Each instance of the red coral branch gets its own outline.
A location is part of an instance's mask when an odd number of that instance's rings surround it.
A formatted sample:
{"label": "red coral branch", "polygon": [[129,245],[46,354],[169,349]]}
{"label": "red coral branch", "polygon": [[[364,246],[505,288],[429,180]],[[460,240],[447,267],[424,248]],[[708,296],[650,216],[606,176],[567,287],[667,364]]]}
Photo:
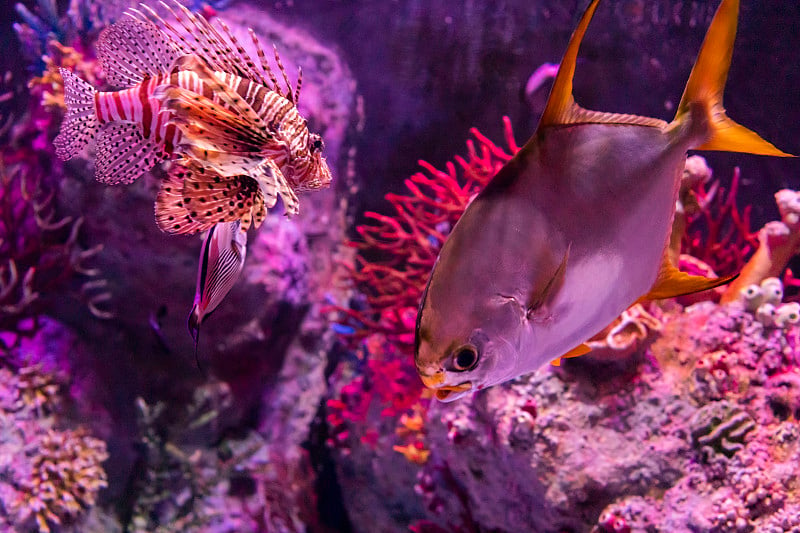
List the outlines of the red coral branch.
{"label": "red coral branch", "polygon": [[[473,127],[470,131],[476,141],[468,140],[466,157],[456,156],[454,162],[447,162],[444,169],[438,169],[426,161],[418,161],[423,170],[405,180],[406,194],[388,194],[384,197],[391,204],[392,215],[370,212],[364,213],[369,222],[355,228],[362,240],[348,244],[359,250],[355,266],[348,267],[350,277],[364,296],[366,305],[364,309],[339,309],[344,323],[352,330],[354,339],[362,339],[372,333],[381,333],[409,354],[413,341],[413,331],[419,300],[440,249],[450,230],[464,211],[470,200],[519,149],[514,139],[510,120],[504,116],[504,134],[508,149],[501,148]],[[380,260],[366,259],[376,255],[381,256]]]}

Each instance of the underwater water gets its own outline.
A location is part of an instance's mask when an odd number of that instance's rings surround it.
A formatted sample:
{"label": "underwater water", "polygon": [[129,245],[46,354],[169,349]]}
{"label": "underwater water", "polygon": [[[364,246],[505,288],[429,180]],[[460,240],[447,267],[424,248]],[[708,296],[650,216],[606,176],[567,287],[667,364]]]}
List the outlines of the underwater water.
{"label": "underwater water", "polygon": [[[800,167],[796,159],[714,151],[690,152],[675,192],[678,208],[666,248],[676,266],[696,276],[741,276],[727,285],[691,295],[634,303],[605,329],[585,339],[591,352],[442,404],[421,381],[414,362],[417,308],[443,242],[471,200],[536,132],[561,57],[588,2],[552,0],[238,1],[180,2],[212,25],[154,2],[135,19],[157,33],[138,33],[122,22],[135,1],[27,0],[2,7],[0,111],[0,531],[153,532],[637,532],[800,532]],[[587,109],[672,120],[718,2],[671,0],[601,0],[578,54],[573,90],[575,101]],[[800,3],[743,1],[724,102],[727,115],[786,152],[800,153],[799,67]],[[130,97],[95,96],[94,90],[116,92],[122,84],[144,88]],[[168,110],[169,122],[148,124],[143,109]],[[229,202],[223,215],[194,213],[196,206]],[[260,123],[236,97],[257,109],[282,109]],[[247,220],[249,231],[227,239],[221,229]],[[171,71],[177,58],[195,54],[205,60]],[[164,133],[154,148],[143,141],[144,130]],[[103,122],[136,125],[105,136]],[[200,337],[187,332],[187,316],[193,308]],[[247,28],[266,51],[263,64]],[[169,216],[188,217],[176,231]]]}

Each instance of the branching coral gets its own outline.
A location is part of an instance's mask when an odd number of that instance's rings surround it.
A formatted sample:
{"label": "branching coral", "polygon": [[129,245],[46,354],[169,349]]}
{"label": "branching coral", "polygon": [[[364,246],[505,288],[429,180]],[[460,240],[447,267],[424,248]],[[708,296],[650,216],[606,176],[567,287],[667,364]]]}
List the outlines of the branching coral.
{"label": "branching coral", "polygon": [[350,269],[353,282],[366,297],[366,308],[361,310],[345,309],[341,310],[347,317],[347,324],[354,329],[358,339],[373,333],[381,333],[408,352],[413,342],[413,331],[419,299],[442,244],[450,230],[463,212],[470,200],[519,149],[514,139],[509,118],[504,117],[505,134],[508,150],[501,148],[474,128],[470,131],[477,141],[467,141],[467,157],[455,156],[455,162],[448,162],[444,170],[437,169],[425,161],[418,162],[425,169],[404,181],[409,194],[386,194],[394,212],[391,216],[368,211],[365,216],[374,222],[358,226],[357,230],[362,240],[350,244],[359,250],[356,267]]}
{"label": "branching coral", "polygon": [[105,290],[105,284],[98,276],[98,270],[86,266],[86,262],[99,252],[99,247],[86,250],[80,247],[78,240],[82,220],[57,217],[54,202],[54,194],[45,189],[42,172],[25,159],[6,167],[0,153],[0,312],[0,331],[24,333],[23,322],[36,317],[45,309],[46,296],[67,285],[76,274],[88,278],[78,296],[85,301],[94,315],[102,319],[111,316],[99,306],[110,297]]}
{"label": "branching coral", "polygon": [[[348,267],[351,279],[364,296],[364,305],[357,309],[338,308],[344,323],[340,329],[353,333],[350,338],[360,341],[364,372],[342,388],[338,397],[329,400],[327,420],[332,433],[328,443],[345,452],[356,442],[375,444],[378,436],[374,429],[365,429],[372,408],[377,410],[382,418],[394,419],[397,425],[392,448],[413,463],[424,464],[429,456],[424,443],[424,427],[409,431],[409,417],[423,417],[428,401],[411,361],[414,332],[418,303],[430,272],[445,238],[472,198],[519,149],[514,139],[509,118],[504,117],[506,149],[501,148],[473,128],[471,132],[476,141],[467,141],[467,157],[458,156],[441,171],[425,161],[419,161],[424,170],[404,181],[409,194],[386,194],[394,212],[392,216],[369,212],[364,215],[373,222],[356,227],[362,241],[349,243],[359,251],[355,266]],[[357,426],[362,428],[354,434],[351,430]]]}
{"label": "branching coral", "polygon": [[88,42],[109,22],[120,15],[125,8],[135,3],[115,2],[102,3],[85,0],[72,0],[66,13],[60,14],[55,0],[37,0],[33,12],[21,2],[15,5],[16,13],[21,21],[14,24],[14,30],[22,45],[24,55],[34,63],[37,68],[42,69],[46,66],[42,58],[49,43],[54,40],[66,45],[78,42]]}
{"label": "branching coral", "polygon": [[105,443],[80,431],[58,431],[51,429],[34,441],[35,453],[31,460],[31,476],[20,483],[18,497],[10,505],[11,512],[16,515],[16,522],[23,523],[33,515],[40,532],[50,532],[50,524],[59,525],[73,520],[87,508],[95,504],[98,492],[107,486],[106,475],[101,465],[108,457]]}
{"label": "branching coral", "polygon": [[800,284],[787,265],[790,259],[800,251],[800,193],[789,190],[780,190],[775,197],[782,220],[767,223],[759,232],[751,228],[751,205],[740,210],[736,202],[742,176],[738,167],[734,171],[728,194],[718,181],[711,180],[712,173],[702,156],[692,156],[687,159],[670,246],[674,261],[680,254],[680,264],[683,269],[695,274],[722,276],[741,273],[735,281],[719,291],[723,302],[736,301],[741,290],[751,284],[760,284],[765,278],[778,277],[794,292]]}
{"label": "branching coral", "polygon": [[53,40],[48,43],[49,53],[42,56],[45,67],[42,75],[31,78],[28,85],[32,95],[38,99],[42,107],[49,111],[65,110],[63,80],[58,68],[64,68],[74,72],[94,86],[103,85],[103,76],[98,62],[92,58],[88,58],[81,52],[75,48],[63,45],[59,41]]}

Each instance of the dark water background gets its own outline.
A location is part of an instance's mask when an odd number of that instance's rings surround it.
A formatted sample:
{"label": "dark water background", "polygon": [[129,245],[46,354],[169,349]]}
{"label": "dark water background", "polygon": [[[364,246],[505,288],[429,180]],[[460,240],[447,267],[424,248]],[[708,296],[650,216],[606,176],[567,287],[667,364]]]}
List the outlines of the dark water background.
{"label": "dark water background", "polygon": [[[558,62],[586,1],[374,0],[295,0],[288,2],[250,2],[268,8],[280,21],[302,28],[339,51],[352,70],[363,98],[366,118],[364,135],[356,141],[359,151],[357,173],[363,184],[361,200],[363,209],[380,209],[385,191],[402,189],[402,180],[417,170],[419,158],[439,166],[463,150],[472,125],[496,141],[502,140],[501,116],[511,116],[518,142],[523,142],[535,128],[548,88],[538,91],[532,103],[525,100],[523,87],[531,73],[543,62]],[[664,103],[677,104],[705,31],[718,2],[673,0],[606,0],[601,4],[581,48],[575,83],[576,101],[590,109],[641,114],[666,119],[673,117]],[[800,152],[799,62],[796,51],[800,48],[800,3],[742,1],[739,29],[725,100],[729,115],[788,152]],[[742,166],[744,181],[741,202],[754,204],[754,221],[760,225],[776,215],[771,196],[779,188],[798,185],[800,177],[791,174],[792,162],[743,155],[707,154],[710,164],[726,183],[734,166]],[[17,18],[11,1],[0,2],[1,70],[22,69],[21,52],[10,24]],[[221,7],[229,10],[236,2],[226,2]]]}

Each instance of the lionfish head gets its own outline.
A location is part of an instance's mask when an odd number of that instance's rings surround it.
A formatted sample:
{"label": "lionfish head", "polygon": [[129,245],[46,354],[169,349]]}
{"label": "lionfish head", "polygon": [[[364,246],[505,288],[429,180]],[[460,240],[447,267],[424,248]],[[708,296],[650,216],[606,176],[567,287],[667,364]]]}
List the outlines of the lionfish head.
{"label": "lionfish head", "polygon": [[291,176],[291,180],[294,184],[293,188],[296,190],[313,190],[327,187],[330,183],[332,178],[330,170],[325,158],[322,154],[324,147],[324,143],[320,135],[311,133],[308,137],[307,147],[302,154],[295,158],[290,165],[292,167]]}

